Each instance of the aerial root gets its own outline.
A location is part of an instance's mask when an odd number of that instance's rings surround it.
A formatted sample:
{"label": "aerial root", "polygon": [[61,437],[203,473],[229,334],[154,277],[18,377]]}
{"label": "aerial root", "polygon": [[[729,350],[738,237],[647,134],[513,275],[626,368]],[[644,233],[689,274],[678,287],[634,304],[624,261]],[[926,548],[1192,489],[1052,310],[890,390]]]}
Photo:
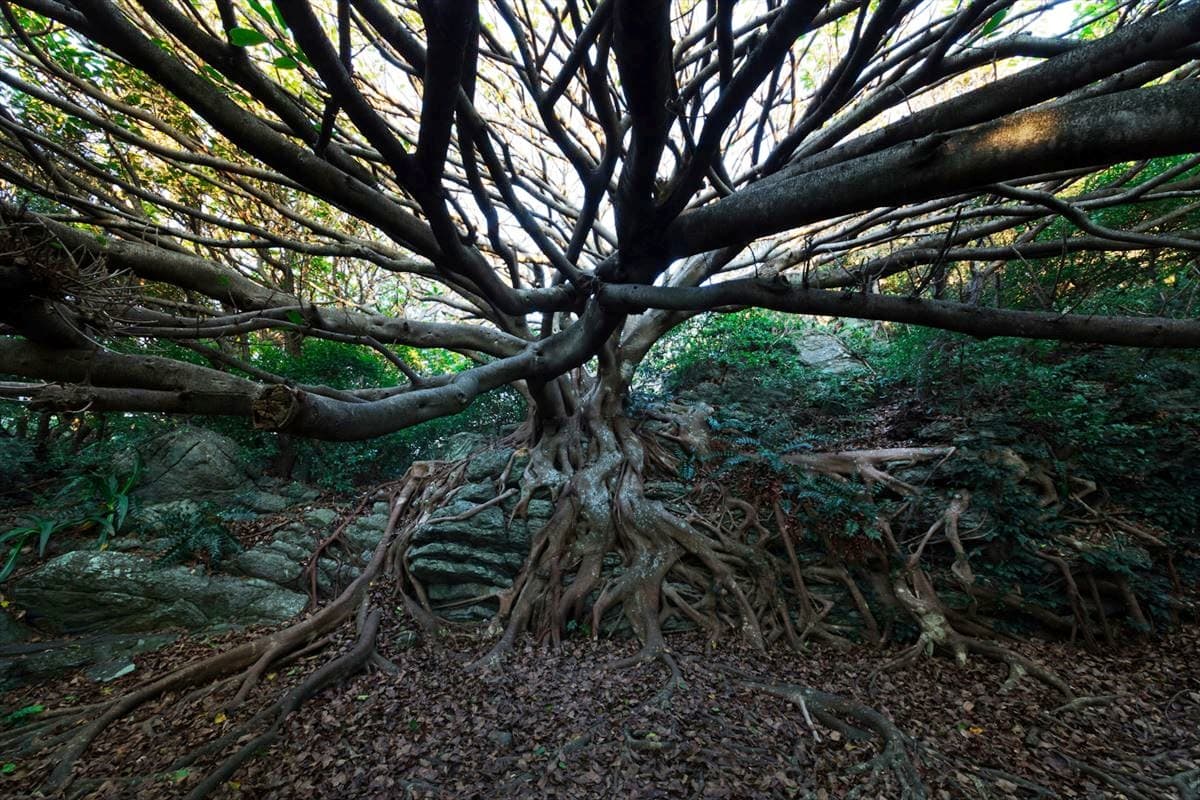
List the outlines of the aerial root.
{"label": "aerial root", "polygon": [[778,684],[744,681],[746,686],[783,698],[798,706],[814,736],[819,737],[815,721],[835,730],[851,740],[865,740],[876,736],[881,742],[880,752],[869,760],[853,767],[851,773],[867,775],[867,781],[850,792],[847,797],[882,797],[888,790],[885,777],[890,774],[898,785],[899,793],[885,795],[908,800],[924,800],[930,796],[915,764],[911,753],[918,748],[914,741],[877,710],[849,698],[791,684]]}

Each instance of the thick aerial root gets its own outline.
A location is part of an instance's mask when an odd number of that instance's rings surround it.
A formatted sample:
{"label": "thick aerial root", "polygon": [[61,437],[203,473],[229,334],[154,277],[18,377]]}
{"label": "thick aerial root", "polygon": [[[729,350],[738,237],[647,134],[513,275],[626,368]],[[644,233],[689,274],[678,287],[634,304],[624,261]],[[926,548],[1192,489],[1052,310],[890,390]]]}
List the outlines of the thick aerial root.
{"label": "thick aerial root", "polygon": [[[915,743],[880,712],[851,699],[796,685],[747,682],[747,686],[781,697],[797,705],[815,736],[819,736],[813,720],[837,731],[851,740],[863,740],[878,736],[882,748],[876,756],[852,769],[853,774],[866,774],[867,782],[851,791],[846,797],[895,797],[904,800],[924,800],[929,797],[928,791],[916,768],[910,753],[916,747]],[[890,775],[896,782],[899,791],[889,790],[885,776]]]}

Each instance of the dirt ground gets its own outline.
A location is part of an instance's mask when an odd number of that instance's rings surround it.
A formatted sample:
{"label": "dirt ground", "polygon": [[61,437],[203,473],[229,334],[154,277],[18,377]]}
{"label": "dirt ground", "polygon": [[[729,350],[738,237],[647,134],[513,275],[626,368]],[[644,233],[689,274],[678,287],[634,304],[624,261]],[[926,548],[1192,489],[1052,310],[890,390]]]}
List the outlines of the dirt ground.
{"label": "dirt ground", "polygon": [[[517,650],[498,671],[466,669],[490,644],[479,634],[460,632],[406,649],[400,613],[384,617],[377,645],[397,670],[370,669],[326,688],[286,720],[275,743],[262,749],[216,791],[225,798],[492,798],[497,797],[786,798],[1197,798],[1200,787],[1200,631],[1190,627],[1153,641],[1130,640],[1116,648],[1094,653],[1065,643],[1013,644],[1021,653],[1058,671],[1080,698],[1066,705],[1045,686],[1027,677],[1005,692],[1006,668],[975,656],[963,667],[936,655],[896,671],[879,672],[901,649],[815,647],[809,654],[757,653],[731,641],[710,642],[696,632],[668,639],[677,675],[662,661],[606,669],[637,651],[635,643],[570,637],[557,651],[531,643]],[[238,728],[356,636],[347,624],[322,647],[267,674],[245,704],[226,710],[239,684],[232,679],[184,696],[166,695],[116,722],[82,755],[69,797],[150,798],[186,796],[227,753],[254,737]],[[48,713],[104,700],[193,657],[216,652],[250,636],[245,632],[213,637],[185,637],[166,650],[138,658],[138,672],[109,685],[95,685],[79,674],[52,685],[21,689],[2,699],[5,711],[40,703]],[[9,756],[0,779],[0,797],[31,797],[53,764],[34,756]],[[837,695],[853,709],[874,709],[900,733],[889,745],[852,714],[818,715],[821,692]],[[180,766],[180,757],[224,736],[226,747]],[[920,782],[903,782],[910,764]]]}

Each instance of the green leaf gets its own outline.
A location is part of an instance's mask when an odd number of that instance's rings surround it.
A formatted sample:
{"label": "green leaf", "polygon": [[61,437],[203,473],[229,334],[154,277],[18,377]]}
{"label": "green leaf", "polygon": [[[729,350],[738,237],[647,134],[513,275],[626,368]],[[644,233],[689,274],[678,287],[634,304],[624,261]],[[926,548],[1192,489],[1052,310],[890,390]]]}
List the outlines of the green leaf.
{"label": "green leaf", "polygon": [[268,42],[269,40],[267,36],[256,30],[242,27],[236,27],[226,31],[231,45],[242,47],[248,47],[260,45]]}
{"label": "green leaf", "polygon": [[51,536],[60,529],[64,525],[53,520],[48,519],[40,521],[39,531],[38,554],[40,558],[44,557],[46,547]]}
{"label": "green leaf", "polygon": [[284,17],[279,8],[277,3],[272,2],[271,6],[277,21],[282,29],[286,30],[290,29]]}
{"label": "green leaf", "polygon": [[183,781],[189,776],[190,772],[189,768],[181,768],[167,775],[167,778],[172,781],[177,783]]}
{"label": "green leaf", "polygon": [[20,554],[22,541],[13,546],[4,565],[0,570],[0,581],[5,580],[12,572],[15,568],[16,562]]}
{"label": "green leaf", "polygon": [[286,313],[287,321],[297,325],[303,325],[305,322],[304,316],[297,311],[293,310]]}
{"label": "green leaf", "polygon": [[984,26],[981,31],[981,36],[987,36],[997,30],[1007,15],[1009,7],[1002,9],[992,16]]}
{"label": "green leaf", "polygon": [[293,70],[298,68],[298,63],[294,58],[284,55],[275,58],[272,63],[276,68],[288,70]]}
{"label": "green leaf", "polygon": [[272,17],[265,7],[257,0],[247,0],[249,7],[263,18],[269,23],[272,22]]}
{"label": "green leaf", "polygon": [[0,774],[5,774],[5,775],[13,773],[17,768],[15,763],[11,762],[6,762],[0,768]]}

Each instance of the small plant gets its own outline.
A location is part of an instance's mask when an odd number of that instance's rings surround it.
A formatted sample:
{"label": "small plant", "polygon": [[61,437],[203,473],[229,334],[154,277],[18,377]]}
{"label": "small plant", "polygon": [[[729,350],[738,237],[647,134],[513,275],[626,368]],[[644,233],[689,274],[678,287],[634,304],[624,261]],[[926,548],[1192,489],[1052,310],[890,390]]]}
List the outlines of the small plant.
{"label": "small plant", "polygon": [[0,534],[0,548],[7,548],[7,554],[0,570],[0,581],[5,580],[14,570],[21,553],[31,541],[36,539],[38,558],[44,557],[46,547],[51,537],[69,524],[49,518],[37,517],[28,517],[23,524]]}
{"label": "small plant", "polygon": [[200,558],[207,561],[209,571],[218,570],[223,559],[242,551],[242,546],[227,528],[226,522],[221,515],[207,508],[189,508],[166,513],[153,527],[167,539],[167,546],[155,562],[159,567],[173,566],[193,558]]}
{"label": "small plant", "polygon": [[43,558],[48,542],[56,534],[64,530],[86,531],[93,528],[98,531],[97,547],[105,549],[109,540],[123,529],[133,505],[131,492],[141,475],[141,466],[139,460],[128,474],[104,473],[91,473],[80,476],[67,483],[55,496],[53,503],[57,508],[66,508],[69,512],[56,517],[29,517],[20,525],[0,534],[0,552],[6,553],[0,572],[0,581],[7,579],[15,569],[20,555],[31,543],[36,542],[38,557]]}
{"label": "small plant", "polygon": [[103,473],[93,472],[80,476],[69,482],[58,494],[59,499],[68,499],[78,491],[76,507],[83,512],[68,524],[72,527],[77,527],[84,530],[94,528],[98,531],[97,546],[101,549],[105,549],[109,540],[123,529],[133,508],[134,501],[131,494],[142,474],[141,460],[137,459],[128,473]]}

